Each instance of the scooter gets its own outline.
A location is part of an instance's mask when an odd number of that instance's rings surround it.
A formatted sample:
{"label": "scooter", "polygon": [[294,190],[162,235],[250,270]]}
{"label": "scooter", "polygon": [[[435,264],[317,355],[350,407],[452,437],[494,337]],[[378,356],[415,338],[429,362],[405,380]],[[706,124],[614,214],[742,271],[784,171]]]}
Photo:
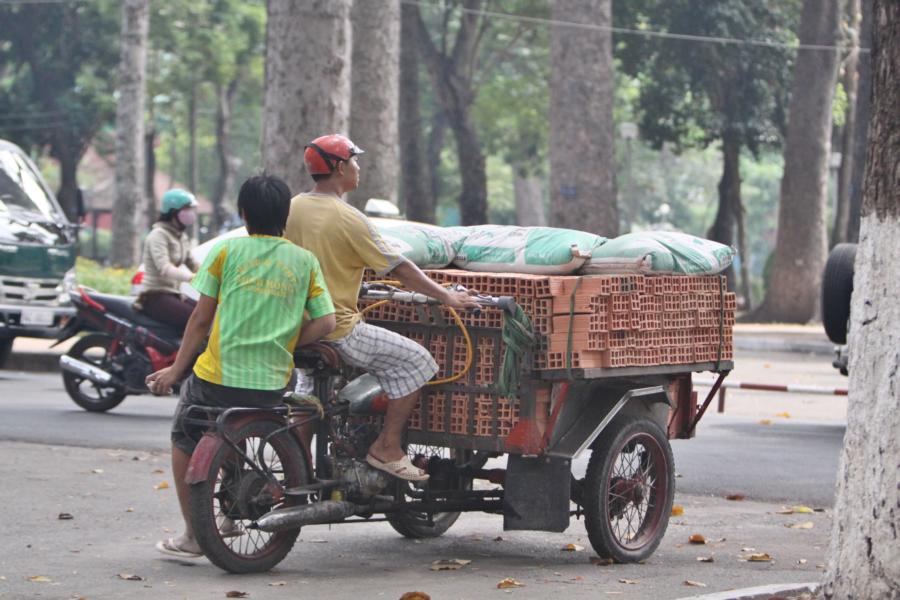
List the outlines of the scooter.
{"label": "scooter", "polygon": [[133,308],[134,298],[104,294],[79,286],[78,292],[69,292],[76,313],[57,337],[57,344],[75,336],[83,331],[87,331],[60,360],[65,389],[74,402],[86,410],[93,412],[105,412],[119,405],[127,395],[139,395],[151,393],[144,382],[147,375],[174,363],[181,340],[181,333],[140,313]]}

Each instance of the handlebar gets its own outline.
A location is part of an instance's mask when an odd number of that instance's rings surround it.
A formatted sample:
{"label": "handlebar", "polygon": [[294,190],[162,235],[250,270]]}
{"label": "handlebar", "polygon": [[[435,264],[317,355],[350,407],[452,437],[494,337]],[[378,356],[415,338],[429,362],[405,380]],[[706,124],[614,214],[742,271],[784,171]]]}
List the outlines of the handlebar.
{"label": "handlebar", "polygon": [[[363,283],[361,287],[359,297],[374,300],[392,300],[414,304],[424,304],[437,305],[441,302],[424,294],[404,290],[384,284]],[[516,303],[514,297],[504,296],[492,296],[484,294],[472,294],[472,298],[481,306],[500,308],[511,313],[515,311]],[[466,288],[459,284],[455,284],[448,289],[455,291],[469,292]]]}

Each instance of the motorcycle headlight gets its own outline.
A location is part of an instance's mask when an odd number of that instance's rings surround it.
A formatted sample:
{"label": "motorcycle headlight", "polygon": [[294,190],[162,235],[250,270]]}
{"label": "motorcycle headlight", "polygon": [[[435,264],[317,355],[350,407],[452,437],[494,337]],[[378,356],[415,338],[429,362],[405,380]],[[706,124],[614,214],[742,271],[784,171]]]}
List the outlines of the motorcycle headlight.
{"label": "motorcycle headlight", "polygon": [[75,268],[73,268],[66,272],[60,284],[56,288],[56,290],[59,294],[57,300],[60,304],[70,304],[70,292],[76,291],[77,285]]}

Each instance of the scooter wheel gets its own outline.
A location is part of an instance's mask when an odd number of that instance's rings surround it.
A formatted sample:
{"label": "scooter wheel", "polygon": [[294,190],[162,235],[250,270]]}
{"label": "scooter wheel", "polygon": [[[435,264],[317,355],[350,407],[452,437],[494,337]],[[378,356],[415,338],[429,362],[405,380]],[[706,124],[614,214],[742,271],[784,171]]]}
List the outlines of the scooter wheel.
{"label": "scooter wheel", "polygon": [[[105,387],[71,372],[63,371],[62,375],[65,388],[69,396],[78,405],[89,412],[105,412],[119,405],[126,396],[125,390],[117,386]],[[67,354],[73,358],[90,363],[104,370],[108,370],[111,362],[108,352],[114,338],[103,334],[89,334],[81,339],[72,346]]]}

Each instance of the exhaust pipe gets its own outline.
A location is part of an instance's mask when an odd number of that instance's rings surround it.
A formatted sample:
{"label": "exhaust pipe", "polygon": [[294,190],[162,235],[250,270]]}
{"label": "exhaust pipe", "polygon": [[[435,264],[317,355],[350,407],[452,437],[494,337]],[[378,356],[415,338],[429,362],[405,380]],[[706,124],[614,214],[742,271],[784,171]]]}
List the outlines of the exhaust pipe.
{"label": "exhaust pipe", "polygon": [[267,532],[274,532],[294,529],[307,525],[329,523],[342,520],[369,508],[346,501],[329,501],[316,502],[298,506],[274,510],[263,516],[251,525],[252,528]]}
{"label": "exhaust pipe", "polygon": [[113,376],[105,371],[89,363],[79,360],[67,355],[62,355],[59,362],[61,369],[73,373],[100,385],[115,385]]}

